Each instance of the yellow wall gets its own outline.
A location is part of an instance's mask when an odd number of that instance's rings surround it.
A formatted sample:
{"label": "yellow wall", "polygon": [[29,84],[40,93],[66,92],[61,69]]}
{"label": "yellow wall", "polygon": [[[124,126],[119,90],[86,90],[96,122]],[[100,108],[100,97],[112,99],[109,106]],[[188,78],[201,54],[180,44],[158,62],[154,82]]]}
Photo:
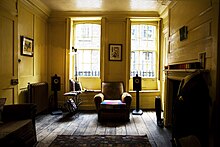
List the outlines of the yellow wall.
{"label": "yellow wall", "polygon": [[[19,103],[25,102],[25,98],[24,91],[26,90],[28,82],[33,83],[42,81],[46,81],[50,84],[52,76],[56,74],[61,77],[61,90],[58,94],[60,104],[62,105],[66,98],[62,94],[68,90],[69,57],[70,39],[70,17],[93,16],[98,16],[103,17],[102,24],[102,31],[101,68],[101,79],[98,79],[99,83],[97,82],[95,86],[101,85],[101,81],[123,81],[125,84],[125,88],[128,92],[129,78],[129,72],[124,72],[129,70],[130,57],[129,48],[129,34],[127,30],[129,22],[127,18],[134,17],[158,17],[158,12],[132,12],[126,13],[122,12],[112,13],[107,12],[105,13],[96,12],[90,13],[86,12],[80,13],[73,13],[69,14],[60,12],[58,15],[57,12],[53,13],[48,17],[50,13],[45,12],[43,7],[36,1],[37,5],[33,4],[32,1],[18,0],[18,22],[17,29],[18,27],[17,40],[18,50],[16,55],[18,55],[16,59],[14,59],[17,63],[19,83],[17,87],[18,91],[18,97],[15,101]],[[20,54],[20,36],[25,36],[34,39],[34,56],[32,57],[24,56]],[[122,62],[109,61],[108,54],[109,44],[122,44]],[[156,91],[150,100],[148,100],[151,93],[143,92],[140,97],[148,97],[147,100],[143,99],[140,105],[144,108],[154,108],[153,97],[160,94],[157,90],[157,85],[154,85]],[[90,89],[94,89],[91,84],[85,85],[85,88]],[[94,106],[93,100],[90,100],[90,107]],[[80,81],[89,81],[90,80],[81,78]],[[9,3],[9,5],[14,5],[17,1],[13,1],[13,3]],[[135,106],[135,93],[134,96],[133,106]],[[91,94],[85,97],[91,98]],[[50,96],[52,92],[49,87]]]}
{"label": "yellow wall", "polygon": [[[119,80],[125,82],[126,90],[128,90],[129,78],[125,71],[129,69],[129,34],[127,29],[129,24],[128,18],[132,17],[162,17],[162,28],[160,55],[160,82],[163,84],[158,84],[162,92],[156,91],[140,92],[140,104],[141,108],[154,108],[154,99],[156,95],[161,95],[163,103],[166,106],[165,99],[167,90],[165,76],[163,69],[164,65],[198,61],[198,54],[202,52],[206,52],[206,69],[210,71],[211,78],[209,87],[211,99],[214,104],[211,108],[212,112],[216,101],[219,102],[219,91],[217,85],[220,86],[219,75],[219,51],[218,53],[219,41],[218,35],[219,31],[219,0],[183,1],[172,1],[168,9],[161,13],[161,16],[156,12],[107,12],[103,13],[99,12],[54,12],[50,14],[42,4],[37,5],[32,3],[34,1],[18,0],[1,0],[0,3],[1,20],[9,20],[14,30],[11,39],[15,33],[17,36],[9,46],[15,44],[14,50],[15,52],[13,57],[10,57],[11,63],[15,65],[13,76],[19,79],[19,85],[14,87],[14,91],[10,90],[16,95],[18,90],[18,97],[13,101],[16,103],[21,103],[25,101],[22,91],[26,89],[28,82],[35,82],[46,81],[50,84],[51,77],[55,74],[61,77],[61,90],[58,94],[59,98],[59,103],[62,104],[67,99],[62,95],[68,88],[69,61],[70,37],[70,17],[82,17],[96,16],[103,17],[102,33],[101,66],[101,80],[106,81],[114,81]],[[20,36],[23,35],[34,39],[34,57],[20,56]],[[108,61],[108,45],[111,43],[122,44],[123,48],[122,56],[122,61],[118,62]],[[85,93],[81,95],[84,101],[81,107],[83,109],[94,109],[93,97],[97,92]],[[188,39],[179,42],[179,29],[183,26],[188,26]],[[132,108],[135,108],[135,93],[131,92],[133,97]],[[2,76],[5,72],[1,72],[1,84],[8,75]],[[11,89],[10,76],[6,84]],[[10,28],[8,26],[4,26],[2,30]],[[6,65],[1,64],[1,69]],[[16,2],[18,2],[18,7],[16,7]],[[49,87],[50,95],[52,93]],[[21,62],[16,62],[20,59]],[[217,118],[219,116],[213,116]],[[39,1],[34,2],[39,3]]]}
{"label": "yellow wall", "polygon": [[17,13],[16,0],[6,1],[8,0],[1,0],[0,3],[0,55],[0,97],[6,98],[6,104],[12,104],[17,103],[17,87],[18,87],[16,83],[12,84],[10,82],[13,78],[14,80],[18,79],[18,75],[17,58],[17,49],[18,51],[17,44],[17,30],[18,32],[17,25]]}
{"label": "yellow wall", "polygon": [[[106,51],[104,55],[104,63],[105,63],[103,67],[104,69],[104,76],[105,74],[103,81],[123,81],[125,84],[126,78],[125,80],[126,75],[125,64],[126,63],[125,56],[126,52],[128,51],[125,46],[126,32],[126,20],[124,19],[120,20],[108,19],[107,17],[106,26],[106,41],[104,50]],[[111,44],[122,44],[122,61],[109,61],[108,52],[109,47],[108,45]]]}
{"label": "yellow wall", "polygon": [[[47,73],[48,75],[47,68],[48,68],[47,63],[48,54],[47,49],[47,16],[41,12],[35,7],[29,3],[21,0],[20,2],[19,0],[18,15],[18,60],[20,60],[20,62],[18,62],[18,76],[19,80],[18,91],[19,98],[18,102],[20,103],[25,102],[25,96],[23,92],[27,87],[28,82],[33,83],[38,82],[47,81]],[[20,54],[20,36],[25,36],[34,39],[34,53],[33,57],[24,56]]]}
{"label": "yellow wall", "polygon": [[[1,40],[7,46],[1,49],[1,61],[8,61],[5,63],[1,63],[1,72],[2,70],[3,64],[6,65],[5,72],[8,75],[3,75],[1,73],[0,79],[1,83],[0,90],[3,86],[3,91],[0,92],[2,97],[6,97],[7,99],[6,104],[21,103],[25,102],[25,97],[24,92],[27,88],[28,82],[32,83],[34,82],[47,81],[47,33],[47,21],[48,17],[45,12],[42,11],[43,7],[41,9],[29,1],[23,0],[1,0],[0,4],[1,10],[1,20],[2,22],[4,17],[4,24],[9,24],[4,26],[2,24],[1,30],[4,30],[6,34],[5,36],[1,36]],[[21,55],[20,47],[21,45],[20,40],[20,36],[28,37],[34,39],[34,53],[33,57],[30,57]],[[18,84],[14,84],[14,85],[10,83],[11,79],[18,79]],[[7,50],[5,54],[4,52],[5,48]],[[3,33],[0,34],[3,35]]]}
{"label": "yellow wall", "polygon": [[[131,12],[127,13],[121,12],[107,12],[103,13],[99,12],[54,12],[50,14],[50,17],[41,9],[28,2],[23,0],[19,0],[18,15],[18,57],[21,61],[18,65],[18,79],[19,77],[18,93],[20,102],[24,101],[22,93],[22,90],[26,88],[28,82],[48,81],[50,85],[50,80],[52,75],[56,74],[61,77],[61,90],[58,94],[60,103],[64,103],[65,99],[62,94],[67,91],[68,87],[69,59],[70,39],[70,17],[85,17],[96,16],[103,17],[102,24],[102,33],[101,70],[101,81],[115,81],[119,80],[124,82],[127,90],[128,90],[129,80],[125,71],[129,69],[129,43],[128,45],[129,35],[127,29],[128,23],[127,18],[134,17],[159,17],[159,14],[155,12]],[[167,64],[173,64],[185,62],[191,62],[198,61],[198,53],[202,52],[206,52],[206,69],[211,70],[211,79],[210,92],[213,99],[215,99],[216,92],[217,62],[217,28],[218,22],[217,22],[218,0],[207,0],[198,4],[197,2],[191,1],[185,1],[173,2],[171,6],[160,15],[163,19],[162,40],[160,54],[161,65],[160,76],[160,80],[164,82],[163,66]],[[20,56],[20,34],[34,39],[34,57]],[[108,45],[112,43],[122,44],[122,61],[118,62],[108,61]],[[188,26],[188,39],[180,42],[179,39],[179,28],[184,25]],[[166,91],[164,85],[165,84],[158,84],[163,91],[162,98]],[[151,101],[149,108],[154,108],[153,95]],[[155,96],[161,94],[156,92]],[[147,100],[142,103],[146,103],[149,101]],[[90,105],[93,105],[92,100]],[[53,93],[49,91],[51,95]]]}
{"label": "yellow wall", "polygon": [[[129,79],[129,72],[125,72],[129,70],[130,56],[129,46],[127,44],[128,37],[127,26],[129,22],[127,18],[131,17],[124,14],[108,14],[96,12],[96,14],[89,14],[85,15],[84,13],[68,14],[70,15],[65,14],[63,17],[62,12],[59,14],[54,14],[52,13],[49,19],[49,53],[50,55],[48,59],[49,63],[49,75],[48,79],[55,74],[59,75],[61,78],[61,91],[58,93],[59,97],[58,96],[59,104],[62,106],[66,99],[62,94],[68,91],[68,86],[69,66],[68,68],[69,58],[70,42],[69,38],[70,35],[68,31],[71,23],[69,18],[72,17],[98,16],[102,16],[102,26],[101,59],[101,76],[97,83],[90,84],[88,78],[78,78],[82,83],[86,82],[84,85],[82,84],[83,88],[90,89],[94,88],[90,85],[95,85],[95,87],[100,87],[102,81],[123,81],[125,86],[126,91],[128,91]],[[155,92],[146,92],[141,93],[140,98],[141,99],[140,106],[145,109],[149,108],[150,109],[154,108],[154,97],[161,94],[158,90],[157,85],[153,85]],[[122,44],[122,61],[109,61],[108,52],[109,44]],[[93,97],[96,93],[86,93],[80,96],[87,102],[81,104],[81,109],[94,109]],[[135,94],[132,94],[133,98],[132,107],[135,107]],[[155,14],[153,15],[156,17],[159,15]],[[150,78],[149,82],[153,81]]]}
{"label": "yellow wall", "polygon": [[164,66],[167,66],[168,64],[168,59],[167,61],[168,54],[168,50],[169,30],[169,25],[168,8],[161,13],[161,19],[162,17],[161,23],[160,36],[161,34],[160,51],[160,70],[159,74],[160,82],[161,98],[162,108],[164,111],[165,103],[166,88],[166,82],[165,77],[166,79],[164,72]]}
{"label": "yellow wall", "polygon": [[[62,19],[60,20],[49,22],[49,33],[48,40],[49,46],[48,67],[48,81],[50,85],[51,83],[51,77],[55,75],[56,74],[61,77],[61,90],[62,91],[58,92],[58,97],[59,101],[64,101],[64,97],[63,97],[65,86],[65,79],[68,74],[66,71],[68,66],[67,60],[68,56],[68,53],[65,53],[69,50],[66,46],[66,31],[67,25],[66,27],[67,21],[66,19]],[[52,94],[52,91],[49,92]]]}

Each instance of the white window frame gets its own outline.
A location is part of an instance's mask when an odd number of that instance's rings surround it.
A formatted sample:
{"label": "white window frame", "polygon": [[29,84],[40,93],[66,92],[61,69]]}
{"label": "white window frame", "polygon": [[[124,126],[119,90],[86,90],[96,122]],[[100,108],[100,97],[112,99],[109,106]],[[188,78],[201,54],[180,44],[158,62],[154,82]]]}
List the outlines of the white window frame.
{"label": "white window frame", "polygon": [[[143,75],[137,74],[142,77],[142,84],[142,90],[158,90],[158,82],[157,80],[159,67],[158,64],[159,63],[158,52],[159,47],[158,44],[159,39],[158,26],[159,28],[158,23],[160,22],[156,21],[150,21],[144,20],[138,21],[134,19],[132,20],[131,21],[131,26],[137,24],[139,24],[152,25],[156,27],[156,38],[155,42],[157,43],[155,43],[156,49],[154,50],[150,50],[150,49],[146,51],[154,51],[155,53],[155,66],[154,77],[143,77],[141,76]],[[131,59],[130,62],[130,73],[129,86],[129,90],[133,90],[133,79],[134,73],[133,75],[131,74],[132,70],[131,71],[132,65],[131,67],[132,61]],[[132,50],[130,50],[130,56],[132,56]],[[133,30],[129,31],[132,33],[131,31]],[[131,36],[130,38],[132,39]]]}
{"label": "white window frame", "polygon": [[[93,78],[91,77],[98,78],[100,77],[100,59],[101,41],[101,22],[95,21],[78,21],[73,23],[74,32],[73,37],[73,44],[74,48],[76,48],[78,53],[77,56],[75,56],[77,59],[77,72],[76,74],[74,70],[74,76],[81,77],[88,77]],[[75,26],[80,24],[96,24],[100,25],[100,43],[99,48],[91,48],[89,47],[81,48],[75,43],[75,39],[74,39],[76,35],[75,34]],[[80,67],[79,64],[79,59],[84,58],[88,58],[88,56],[85,57],[85,52],[90,52],[91,55],[93,51],[97,51],[99,52],[97,58],[99,60],[92,60],[93,56],[90,57],[91,61],[87,63],[87,62],[84,61],[86,60],[81,60],[82,62],[80,63],[84,65]],[[93,72],[92,69],[92,65],[96,63],[97,65],[97,61],[99,65],[99,69]],[[87,64],[87,66],[91,66],[88,68],[91,69],[87,72],[86,70],[84,70]],[[80,56],[80,52],[83,52],[82,56]],[[83,71],[80,71],[81,67]]]}
{"label": "white window frame", "polygon": [[[85,89],[89,89],[98,90],[102,87],[100,87],[101,79],[101,49],[102,31],[102,18],[100,17],[73,17],[75,18],[71,18],[71,28],[70,39],[71,37],[70,44],[71,48],[73,47],[77,49],[77,51],[78,51],[77,47],[74,47],[74,25],[77,24],[82,23],[99,24],[101,28],[100,33],[100,48],[99,50],[100,54],[98,57],[100,62],[99,63],[99,72],[100,72],[99,76],[78,76],[77,74],[77,81],[78,81],[82,84],[82,88]],[[70,53],[69,68],[69,79],[73,79],[76,80],[75,69],[75,56],[76,58],[78,57],[73,54],[75,54],[74,49],[70,49]],[[78,66],[77,69],[78,71]]]}

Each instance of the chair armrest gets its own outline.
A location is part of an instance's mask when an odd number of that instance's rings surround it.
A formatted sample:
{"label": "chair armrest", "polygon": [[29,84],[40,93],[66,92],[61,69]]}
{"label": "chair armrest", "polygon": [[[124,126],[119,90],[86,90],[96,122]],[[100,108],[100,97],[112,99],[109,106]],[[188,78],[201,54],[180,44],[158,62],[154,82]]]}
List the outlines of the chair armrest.
{"label": "chair armrest", "polygon": [[94,97],[94,100],[96,107],[97,112],[100,108],[100,104],[104,99],[104,94],[100,93],[98,95],[97,93]]}
{"label": "chair armrest", "polygon": [[121,97],[122,102],[126,103],[127,108],[130,108],[132,99],[132,97],[129,93],[125,92],[124,91]]}
{"label": "chair armrest", "polygon": [[26,119],[30,119],[34,120],[35,119],[37,108],[36,110],[36,105],[31,103],[27,103],[23,104],[19,104],[9,105],[4,105],[2,117],[3,119],[3,121],[20,120]]}

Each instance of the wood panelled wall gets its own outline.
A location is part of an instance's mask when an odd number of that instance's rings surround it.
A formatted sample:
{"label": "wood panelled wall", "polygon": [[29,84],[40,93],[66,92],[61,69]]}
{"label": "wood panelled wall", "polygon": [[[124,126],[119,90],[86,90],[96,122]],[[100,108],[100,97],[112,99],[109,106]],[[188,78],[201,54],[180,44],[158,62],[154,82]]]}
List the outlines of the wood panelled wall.
{"label": "wood panelled wall", "polygon": [[17,95],[17,84],[11,84],[11,79],[18,79],[17,55],[17,49],[18,51],[17,42],[17,30],[18,32],[17,25],[17,15],[18,11],[16,5],[16,0],[6,1],[8,0],[1,0],[0,3],[0,97],[7,98],[6,100],[6,104],[10,104],[17,103],[18,96]]}
{"label": "wood panelled wall", "polygon": [[[64,101],[64,97],[63,97],[65,86],[66,81],[65,80],[68,73],[66,73],[66,71],[68,67],[69,66],[67,62],[68,60],[68,53],[69,49],[67,46],[66,39],[67,31],[66,33],[68,19],[67,19],[63,18],[65,19],[60,19],[53,21],[49,21],[48,41],[49,46],[48,67],[48,79],[50,87],[51,81],[51,77],[57,74],[57,76],[61,77],[61,89],[59,93],[58,91],[58,97],[59,101]],[[52,94],[51,88],[48,89],[51,90],[48,92]]]}
{"label": "wood panelled wall", "polygon": [[[107,52],[105,53],[105,57],[106,57],[104,61],[105,61],[104,72],[105,78],[102,80],[107,81],[123,81],[125,84],[126,80],[126,74],[125,63],[126,65],[125,55],[127,51],[125,44],[126,34],[126,20],[124,19],[115,20],[113,19],[107,19],[106,25],[107,32],[108,30],[107,35],[106,40],[107,38],[106,48],[105,48]],[[109,57],[108,56],[108,44],[122,44],[122,62],[108,61]]]}
{"label": "wood panelled wall", "polygon": [[[213,12],[212,10],[212,6],[211,1],[202,1],[202,2],[198,4],[197,2],[191,1],[186,2],[182,1],[177,3],[170,9],[170,41],[169,60],[169,64],[178,63],[183,62],[198,61],[198,54],[201,52],[206,52],[207,64],[207,68],[210,67],[210,62],[209,60],[212,56],[212,36],[213,34],[211,28],[213,28],[213,21],[211,17]],[[180,41],[179,29],[184,26],[188,26],[188,37],[186,40]]]}
{"label": "wood panelled wall", "polygon": [[[169,65],[182,63],[199,62],[199,53],[206,53],[205,62],[205,69],[209,71],[210,79],[206,82],[208,83],[211,100],[212,105],[210,105],[210,132],[211,130],[210,138],[212,138],[212,134],[215,129],[220,127],[213,127],[216,122],[214,121],[220,118],[216,114],[220,108],[213,107],[216,101],[219,101],[220,98],[218,97],[219,81],[217,81],[220,74],[219,71],[219,62],[216,61],[219,57],[218,44],[219,22],[219,0],[207,0],[197,1],[192,1],[180,1],[172,2],[167,11],[162,14],[163,20],[162,37],[163,42],[168,42],[168,46],[166,47],[166,43],[162,44],[164,52],[162,57],[165,57],[163,61],[163,65]],[[179,29],[184,26],[187,26],[188,30],[188,35],[186,40],[180,41]],[[162,95],[166,95],[167,92],[166,81],[163,80],[163,87]],[[210,145],[213,146],[213,139],[210,140]],[[220,137],[217,134],[215,138]],[[214,141],[219,142],[217,139]],[[167,55],[167,60],[165,59]],[[166,105],[166,102],[163,103]]]}
{"label": "wood panelled wall", "polygon": [[[1,50],[1,65],[0,79],[1,83],[0,90],[0,97],[6,97],[7,99],[6,104],[22,103],[26,102],[26,97],[23,92],[27,89],[28,82],[32,83],[36,82],[47,81],[47,58],[48,53],[47,46],[47,26],[48,12],[45,11],[45,7],[40,8],[33,4],[32,1],[20,0],[0,0],[1,14],[1,30],[1,42],[2,42],[0,46]],[[30,57],[21,55],[21,43],[20,37],[23,36],[31,38],[34,40],[34,53],[33,57]],[[12,84],[10,79],[18,79],[18,84],[16,83]]]}
{"label": "wood panelled wall", "polygon": [[[205,0],[207,1],[202,1],[198,3],[198,1],[179,1],[175,3],[170,7],[169,12],[169,38],[168,61],[169,65],[181,63],[195,62],[199,61],[199,53],[206,52],[205,65],[205,69],[209,70],[211,75],[210,88],[210,93],[213,99],[215,99],[216,93],[216,80],[217,72],[216,74],[217,66],[217,40],[218,34],[217,36],[218,24],[218,6],[217,1],[209,0]],[[187,26],[188,30],[188,36],[186,40],[180,41],[179,29],[184,26]]]}
{"label": "wood panelled wall", "polygon": [[[18,60],[20,60],[18,63],[18,76],[19,80],[18,91],[19,99],[18,97],[18,102],[21,103],[26,101],[25,98],[26,98],[23,92],[27,87],[28,82],[33,83],[45,81],[47,81],[47,67],[48,69],[47,60],[48,56],[47,43],[47,15],[46,15],[37,8],[30,3],[29,2],[20,0],[18,4]],[[20,36],[25,36],[34,39],[34,52],[33,57],[23,56],[20,53]]]}

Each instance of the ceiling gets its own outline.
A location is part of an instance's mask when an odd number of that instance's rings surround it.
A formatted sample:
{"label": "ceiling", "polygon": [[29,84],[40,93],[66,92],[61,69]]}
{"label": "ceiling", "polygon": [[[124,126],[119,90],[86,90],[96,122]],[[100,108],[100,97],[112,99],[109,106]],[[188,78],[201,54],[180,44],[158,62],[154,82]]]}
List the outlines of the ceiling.
{"label": "ceiling", "polygon": [[167,1],[171,1],[169,0],[39,0],[42,2],[51,10],[49,11],[66,11],[70,12],[77,11],[159,11],[160,7],[165,5]]}

